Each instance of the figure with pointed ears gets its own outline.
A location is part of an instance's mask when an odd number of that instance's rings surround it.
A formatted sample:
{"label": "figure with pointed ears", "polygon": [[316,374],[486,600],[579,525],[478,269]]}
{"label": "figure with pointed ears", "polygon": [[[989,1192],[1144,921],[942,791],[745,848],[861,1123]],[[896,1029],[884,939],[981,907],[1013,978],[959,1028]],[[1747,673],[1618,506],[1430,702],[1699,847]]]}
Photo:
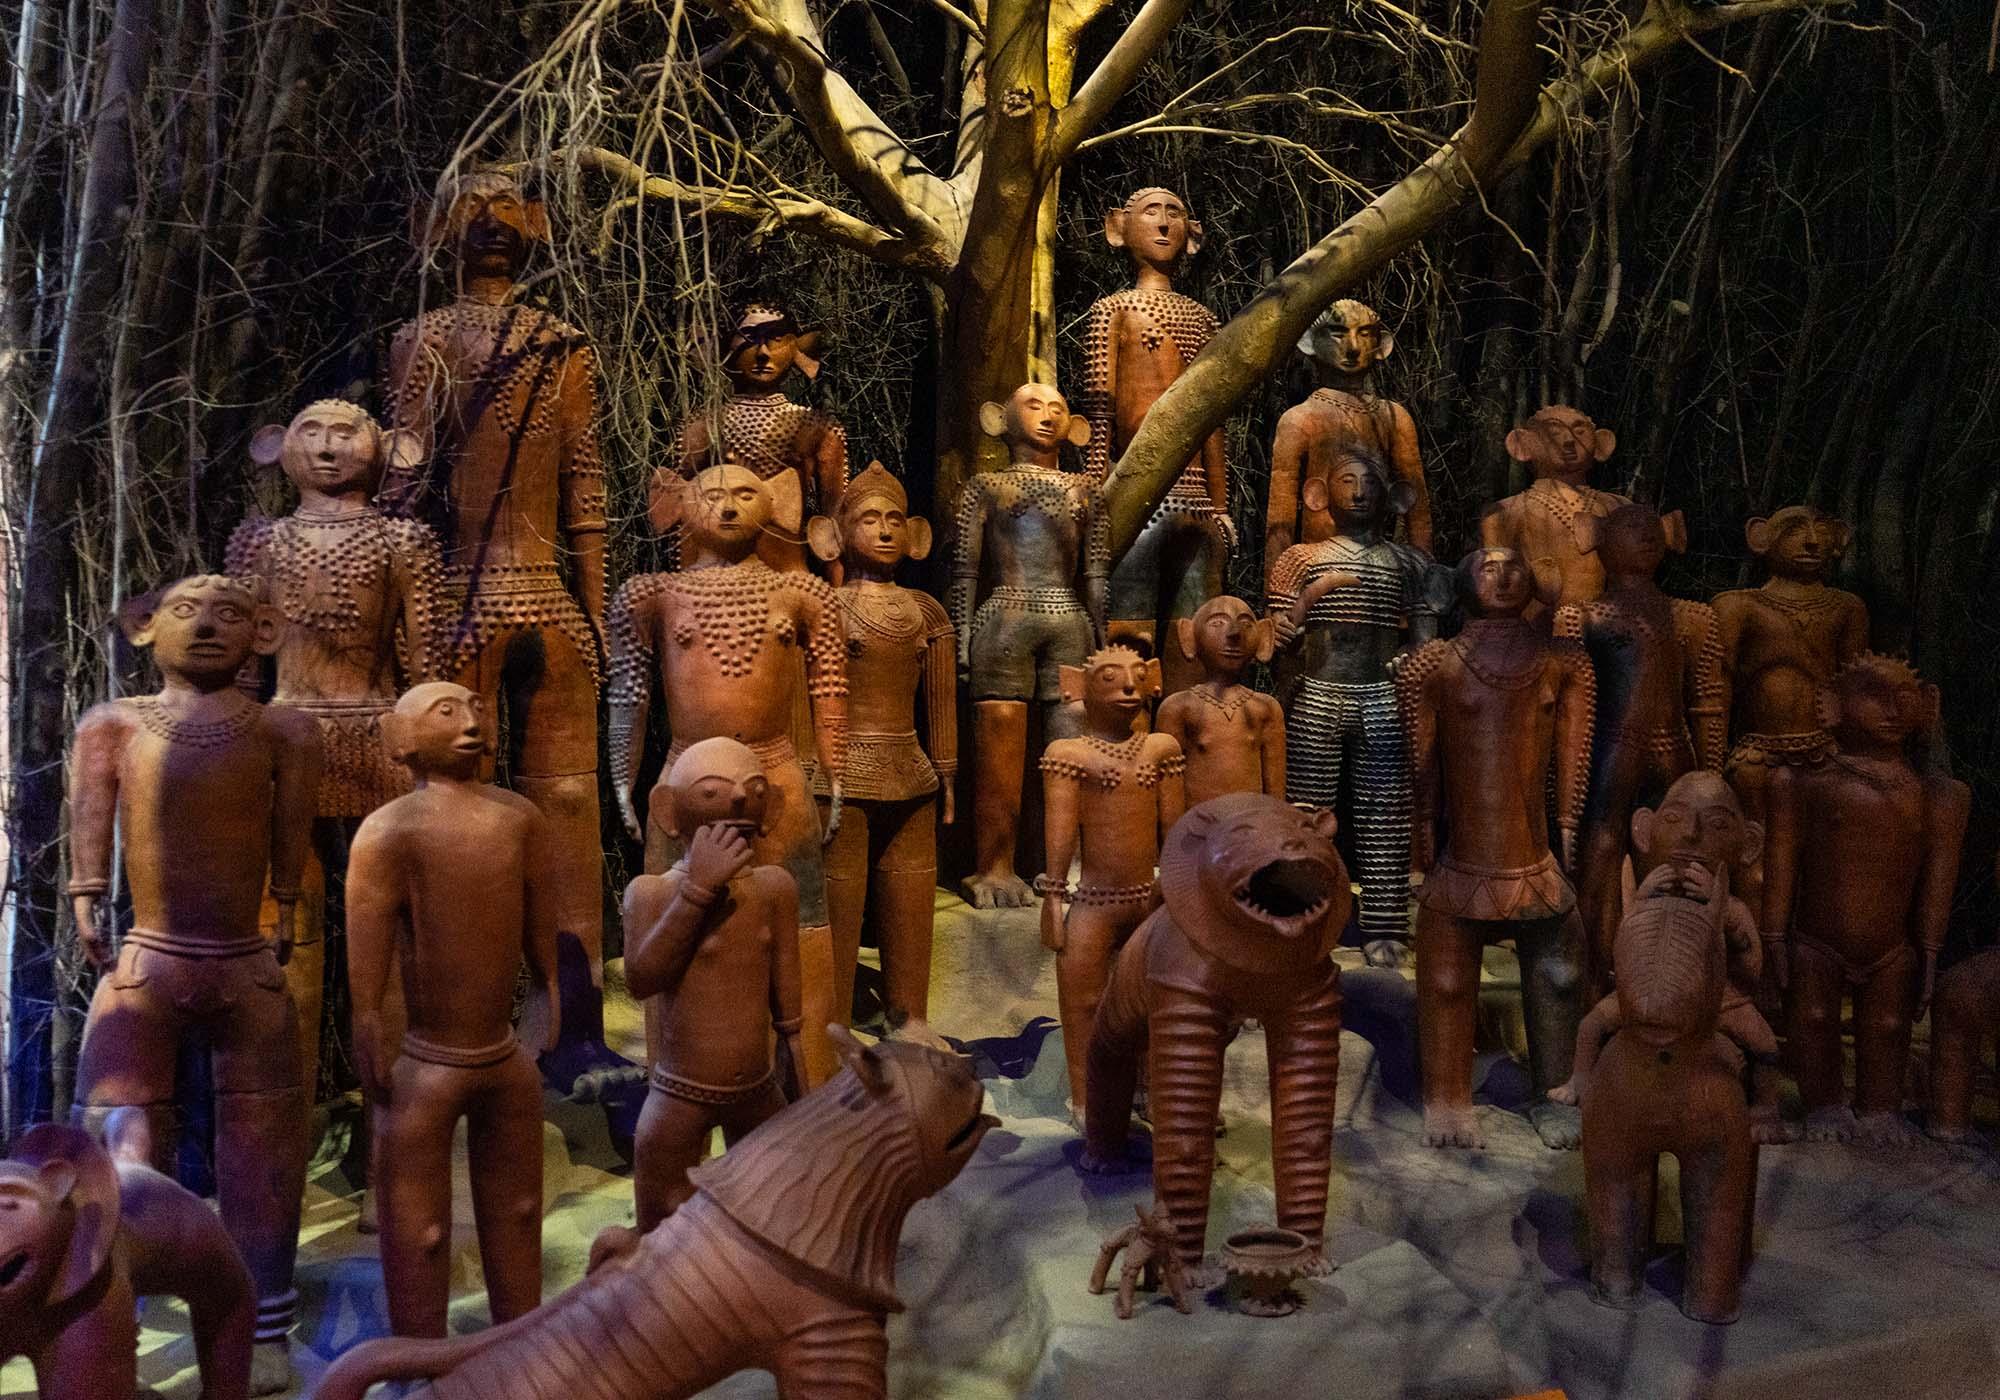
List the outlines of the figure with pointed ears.
{"label": "figure with pointed ears", "polygon": [[1561,604],[1592,602],[1604,588],[1605,569],[1591,548],[1591,522],[1628,503],[1626,498],[1590,485],[1591,470],[1608,460],[1616,448],[1616,435],[1579,410],[1565,405],[1550,405],[1507,434],[1506,448],[1511,458],[1530,467],[1534,479],[1528,488],[1489,507],[1481,522],[1481,544],[1514,549],[1527,562],[1535,580],[1535,597],[1526,615],[1531,621],[1548,616]]}
{"label": "figure with pointed ears", "polygon": [[1168,696],[1159,707],[1155,727],[1180,743],[1186,763],[1185,787],[1188,806],[1231,792],[1259,792],[1282,798],[1285,792],[1284,715],[1276,700],[1241,683],[1251,660],[1270,661],[1276,644],[1273,620],[1258,619],[1248,604],[1228,594],[1205,602],[1192,618],[1175,621],[1175,643],[1184,659],[1200,662],[1202,682]]}

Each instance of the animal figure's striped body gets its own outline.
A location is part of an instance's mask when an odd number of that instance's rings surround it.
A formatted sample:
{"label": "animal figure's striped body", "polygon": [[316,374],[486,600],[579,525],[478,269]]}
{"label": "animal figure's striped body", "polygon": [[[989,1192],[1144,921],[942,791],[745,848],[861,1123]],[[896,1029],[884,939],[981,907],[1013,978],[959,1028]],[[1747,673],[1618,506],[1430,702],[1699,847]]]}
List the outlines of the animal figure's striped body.
{"label": "animal figure's striped body", "polygon": [[1723,923],[1728,903],[1726,870],[1716,875],[1720,893],[1708,903],[1666,892],[1636,899],[1627,893],[1626,912],[1613,944],[1617,992],[1624,1028],[1650,1044],[1663,1045],[1714,1030],[1726,985],[1726,944]]}

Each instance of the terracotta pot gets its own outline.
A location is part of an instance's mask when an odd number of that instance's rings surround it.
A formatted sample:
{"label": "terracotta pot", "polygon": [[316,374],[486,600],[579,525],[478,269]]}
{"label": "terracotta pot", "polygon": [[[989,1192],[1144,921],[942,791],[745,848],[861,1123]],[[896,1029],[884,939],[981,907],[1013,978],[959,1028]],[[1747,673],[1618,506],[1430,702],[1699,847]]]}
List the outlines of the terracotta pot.
{"label": "terracotta pot", "polygon": [[1277,1317],[1293,1313],[1302,1301],[1291,1285],[1306,1267],[1314,1250],[1302,1233],[1273,1226],[1261,1226],[1231,1235],[1226,1241],[1221,1259],[1229,1276],[1236,1284],[1235,1299],[1238,1310],[1252,1316]]}

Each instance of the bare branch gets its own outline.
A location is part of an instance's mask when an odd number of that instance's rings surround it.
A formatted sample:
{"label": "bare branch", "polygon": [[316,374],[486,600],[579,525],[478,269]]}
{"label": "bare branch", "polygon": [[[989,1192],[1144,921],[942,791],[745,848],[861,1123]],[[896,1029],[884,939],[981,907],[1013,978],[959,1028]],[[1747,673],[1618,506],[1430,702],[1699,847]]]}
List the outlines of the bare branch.
{"label": "bare branch", "polygon": [[980,22],[969,14],[945,0],[923,0],[926,4],[966,31],[973,39],[983,41],[985,33]]}
{"label": "bare branch", "polygon": [[1060,167],[1079,147],[1084,138],[1100,124],[1113,106],[1129,91],[1146,62],[1152,58],[1187,11],[1191,0],[1146,0],[1139,12],[1057,118],[1048,155],[1052,166]]}

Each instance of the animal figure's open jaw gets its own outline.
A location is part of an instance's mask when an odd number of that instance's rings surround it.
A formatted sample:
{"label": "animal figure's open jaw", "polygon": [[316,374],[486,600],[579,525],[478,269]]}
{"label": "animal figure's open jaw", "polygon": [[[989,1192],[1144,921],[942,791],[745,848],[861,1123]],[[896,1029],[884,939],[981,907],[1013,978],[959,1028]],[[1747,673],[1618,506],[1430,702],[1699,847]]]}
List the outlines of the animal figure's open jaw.
{"label": "animal figure's open jaw", "polygon": [[1331,897],[1329,877],[1323,865],[1317,861],[1279,859],[1264,864],[1236,889],[1234,897],[1240,908],[1287,937],[1296,936],[1326,913]]}
{"label": "animal figure's open jaw", "polygon": [[0,1289],[5,1289],[17,1281],[30,1264],[31,1256],[27,1250],[17,1252],[0,1265]]}
{"label": "animal figure's open jaw", "polygon": [[961,1152],[968,1157],[975,1150],[987,1131],[1000,1125],[1000,1118],[982,1111],[976,1111],[945,1143],[944,1151],[947,1157]]}

